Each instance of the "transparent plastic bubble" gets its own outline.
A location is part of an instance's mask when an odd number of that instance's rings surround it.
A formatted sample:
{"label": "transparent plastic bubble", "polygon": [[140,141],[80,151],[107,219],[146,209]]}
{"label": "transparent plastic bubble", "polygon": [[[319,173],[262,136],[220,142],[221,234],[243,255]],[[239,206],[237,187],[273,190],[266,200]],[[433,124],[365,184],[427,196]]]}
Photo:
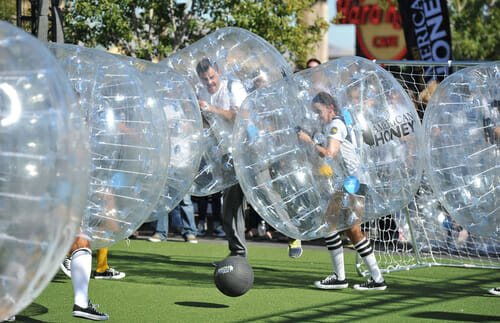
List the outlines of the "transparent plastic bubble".
{"label": "transparent plastic bubble", "polygon": [[421,252],[428,253],[434,256],[445,255],[456,255],[469,256],[472,254],[479,257],[486,256],[494,257],[498,254],[499,242],[493,238],[473,234],[467,230],[453,219],[439,201],[436,195],[429,186],[425,170],[422,183],[418,190],[414,199],[410,204],[408,208],[408,213],[411,224],[411,230],[408,224],[404,211],[397,213],[393,218],[396,222],[401,241],[411,241],[412,245]]}
{"label": "transparent plastic bubble", "polygon": [[[307,240],[319,238],[334,230],[343,230],[365,221],[392,213],[407,205],[414,195],[419,185],[422,169],[422,163],[417,152],[417,135],[422,129],[412,102],[402,87],[387,71],[368,60],[357,57],[344,57],[298,73],[251,93],[244,102],[235,126],[234,139],[234,152],[235,168],[241,186],[248,200],[260,215],[271,225],[284,234],[298,239]],[[348,134],[347,140],[353,144],[344,146],[334,159],[320,157],[317,145],[326,148],[330,136],[337,135],[337,131]],[[337,101],[333,105],[342,125],[333,127],[329,105],[319,103],[333,98]],[[303,135],[310,139],[307,143],[298,137]],[[366,191],[366,199],[359,196]]]}
{"label": "transparent plastic bubble", "polygon": [[154,91],[154,86],[139,71],[110,54],[97,50],[78,46],[52,43],[46,43],[47,47],[53,52],[68,76],[78,99],[90,132],[91,156],[91,182],[89,187],[87,208],[82,220],[82,228],[91,240],[91,247],[97,249],[107,247],[131,235],[148,217],[158,200],[167,178],[169,159],[169,147],[167,122]]}
{"label": "transparent plastic bubble", "polygon": [[[433,230],[433,238],[438,241],[432,241],[431,244],[439,244],[446,245],[447,241],[450,237],[451,233],[458,234],[460,230],[455,230],[451,224],[452,221],[448,212],[443,207],[430,187],[424,170],[424,174],[421,185],[418,189],[413,201],[409,204],[408,209],[409,215],[412,221],[417,221],[420,223],[414,225],[413,235],[416,242],[421,246],[425,245],[429,238],[425,232],[416,230],[416,228],[423,227],[421,223],[425,223],[426,230]],[[411,241],[411,234],[409,226],[403,211],[396,219],[403,235],[407,241]]]}
{"label": "transparent plastic bubble", "polygon": [[438,195],[440,201],[456,222],[463,226],[472,233],[485,236],[499,237],[500,191],[500,92],[498,88],[500,77],[500,63],[494,62],[482,64],[464,69],[449,76],[439,85],[429,101],[424,115],[422,144],[425,161],[424,165],[429,177],[430,186]]}
{"label": "transparent plastic bubble", "polygon": [[31,303],[45,288],[57,271],[58,267],[71,245],[76,234],[86,200],[86,193],[89,181],[89,167],[88,134],[66,75],[50,52],[36,38],[10,24],[0,20],[0,215],[0,321],[4,321]]}
{"label": "transparent plastic bubble", "polygon": [[166,116],[169,133],[170,149],[170,161],[167,181],[159,201],[154,210],[145,222],[151,222],[169,213],[183,198],[192,186],[194,178],[198,170],[203,150],[202,143],[202,131],[203,127],[201,114],[197,100],[190,83],[180,74],[165,66],[130,57],[117,55],[117,57],[128,62],[146,76],[155,86],[155,90],[160,104]]}
{"label": "transparent plastic bubble", "polygon": [[[280,79],[287,75],[292,74],[291,68],[281,54],[269,43],[255,34],[240,28],[229,27],[221,29],[205,37],[191,45],[169,56],[159,63],[168,66],[179,72],[188,79],[201,103],[202,114],[204,121],[203,146],[205,148],[198,173],[195,178],[191,193],[197,196],[211,195],[237,183],[233,165],[232,152],[232,137],[234,121],[233,112],[237,111],[247,94],[269,82]],[[208,106],[213,106],[225,111],[225,116],[216,113]],[[196,70],[200,63],[200,76]]]}

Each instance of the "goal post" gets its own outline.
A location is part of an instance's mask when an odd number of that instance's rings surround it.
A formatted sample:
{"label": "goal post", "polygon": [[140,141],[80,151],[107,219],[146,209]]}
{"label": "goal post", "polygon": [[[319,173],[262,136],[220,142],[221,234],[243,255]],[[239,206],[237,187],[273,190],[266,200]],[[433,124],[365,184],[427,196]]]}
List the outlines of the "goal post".
{"label": "goal post", "polygon": [[[426,183],[424,174],[423,181],[413,201],[404,209],[395,213],[363,224],[362,229],[374,246],[375,254],[380,268],[383,273],[433,266],[451,266],[471,268],[483,268],[500,269],[500,240],[495,238],[480,236],[472,234],[457,224],[453,220],[441,206],[439,202]],[[383,61],[375,60],[374,62],[385,68],[394,76],[407,92],[412,100],[420,118],[423,116],[427,102],[440,81],[445,77],[461,69],[483,63],[479,62],[452,61],[446,62],[406,61]],[[358,272],[362,277],[370,274],[361,259],[357,254],[356,267]]]}

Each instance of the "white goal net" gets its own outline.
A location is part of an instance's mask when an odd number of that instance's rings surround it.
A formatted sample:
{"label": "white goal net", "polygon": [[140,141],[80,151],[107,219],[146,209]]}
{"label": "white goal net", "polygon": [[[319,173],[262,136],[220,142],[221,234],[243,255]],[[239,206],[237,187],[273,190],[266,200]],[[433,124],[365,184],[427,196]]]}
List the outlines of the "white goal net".
{"label": "white goal net", "polygon": [[[426,183],[425,174],[423,181],[412,203],[406,208],[397,213],[363,224],[362,229],[370,239],[373,244],[380,268],[383,273],[437,265],[442,266],[452,266],[490,268],[500,269],[500,240],[492,238],[474,235],[455,223],[442,207]],[[422,118],[428,101],[438,83],[432,79],[442,80],[443,76],[449,75],[463,68],[475,65],[482,62],[454,62],[442,63],[415,61],[375,61],[393,75],[407,91],[414,103],[420,118]],[[358,273],[363,276],[369,275],[368,271],[358,254],[357,265]]]}

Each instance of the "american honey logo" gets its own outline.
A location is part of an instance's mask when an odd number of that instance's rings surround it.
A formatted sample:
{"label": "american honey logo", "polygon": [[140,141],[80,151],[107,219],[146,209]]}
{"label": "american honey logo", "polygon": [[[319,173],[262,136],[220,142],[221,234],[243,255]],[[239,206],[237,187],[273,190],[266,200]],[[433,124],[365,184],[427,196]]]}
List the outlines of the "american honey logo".
{"label": "american honey logo", "polygon": [[409,135],[415,132],[415,121],[411,113],[404,113],[396,116],[390,120],[384,119],[375,120],[372,124],[371,129],[365,129],[363,132],[363,138],[365,143],[371,146],[379,146],[384,144],[397,138],[401,138]]}

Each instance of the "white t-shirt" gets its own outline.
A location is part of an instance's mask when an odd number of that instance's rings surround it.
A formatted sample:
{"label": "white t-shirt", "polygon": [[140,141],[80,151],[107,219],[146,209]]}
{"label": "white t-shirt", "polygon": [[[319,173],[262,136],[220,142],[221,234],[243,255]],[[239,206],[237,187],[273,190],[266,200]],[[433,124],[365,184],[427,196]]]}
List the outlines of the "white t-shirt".
{"label": "white t-shirt", "polygon": [[[219,89],[212,95],[207,91],[205,87],[201,88],[198,93],[198,98],[221,110],[226,110],[226,111],[239,109],[247,94],[242,84],[237,80],[227,81],[229,80],[222,80]],[[216,138],[221,150],[225,152],[229,152],[232,142],[232,135],[234,122],[214,113],[206,112],[202,113],[210,125],[211,131]]]}
{"label": "white t-shirt", "polygon": [[349,176],[356,176],[362,185],[367,183],[366,173],[365,175],[361,170],[361,166],[360,157],[357,151],[358,149],[355,133],[353,131],[349,131],[344,121],[340,118],[336,117],[323,127],[322,130],[323,135],[327,138],[332,138],[338,140],[340,143],[340,152],[343,158],[344,164]]}
{"label": "white t-shirt", "polygon": [[239,108],[247,95],[242,83],[236,80],[232,80],[229,85],[229,80],[222,80],[219,89],[214,94],[210,95],[204,86],[199,90],[198,97],[199,99],[207,102],[211,105],[217,108],[224,110],[235,110],[237,106]]}

